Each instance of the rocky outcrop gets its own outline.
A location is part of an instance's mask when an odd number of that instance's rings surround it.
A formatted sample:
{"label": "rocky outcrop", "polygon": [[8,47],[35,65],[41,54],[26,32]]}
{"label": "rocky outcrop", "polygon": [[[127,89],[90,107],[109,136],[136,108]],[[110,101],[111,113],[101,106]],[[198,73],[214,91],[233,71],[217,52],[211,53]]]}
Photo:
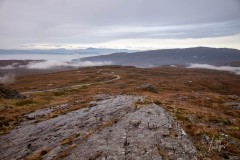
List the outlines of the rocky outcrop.
{"label": "rocky outcrop", "polygon": [[157,87],[151,84],[147,84],[149,83],[145,84],[144,84],[137,88],[145,91],[148,91],[154,93],[158,93],[158,91]]}
{"label": "rocky outcrop", "polygon": [[2,84],[0,84],[0,98],[13,99],[19,99],[26,98],[26,97],[18,92],[14,89]]}
{"label": "rocky outcrop", "polygon": [[90,107],[81,109],[38,123],[27,123],[23,124],[16,129],[7,134],[0,137],[0,159],[6,160],[11,159],[21,159],[33,155],[37,155],[44,159],[132,159],[195,159],[196,150],[186,134],[178,123],[174,122],[171,116],[167,113],[158,105],[152,104],[136,103],[143,100],[143,97],[122,95],[112,96],[102,96],[92,103],[91,102]]}

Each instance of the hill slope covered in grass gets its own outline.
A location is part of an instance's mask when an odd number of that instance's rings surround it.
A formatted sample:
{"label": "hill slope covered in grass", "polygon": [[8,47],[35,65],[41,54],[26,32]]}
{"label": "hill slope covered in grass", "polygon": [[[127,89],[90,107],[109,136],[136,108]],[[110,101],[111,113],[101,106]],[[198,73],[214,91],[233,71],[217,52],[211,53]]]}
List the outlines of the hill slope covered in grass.
{"label": "hill slope covered in grass", "polygon": [[[239,107],[240,99],[240,80],[239,76],[226,72],[201,69],[189,69],[178,67],[141,68],[114,66],[104,66],[100,67],[95,67],[83,68],[75,70],[44,74],[19,76],[11,86],[21,92],[25,92],[42,90],[43,92],[38,92],[29,94],[27,99],[14,100],[4,99],[0,100],[0,106],[1,134],[5,134],[13,130],[16,126],[29,124],[33,123],[38,126],[75,113],[75,111],[83,114],[87,114],[106,105],[99,105],[111,100],[113,104],[122,98],[113,99],[104,98],[95,96],[107,94],[116,98],[120,95],[141,96],[146,99],[143,101],[137,101],[133,106],[133,112],[140,110],[138,109],[146,110],[154,104],[164,108],[168,113],[172,115],[173,119],[180,124],[193,143],[197,151],[196,156],[200,159],[209,158],[214,159],[233,158],[240,157],[239,147],[240,143],[240,131],[239,127],[240,119],[240,111]],[[76,153],[78,147],[92,144],[93,140],[100,138],[103,132],[107,134],[112,127],[122,124],[121,117],[114,117],[118,119],[106,119],[102,118],[102,125],[91,129],[92,121],[88,120],[77,122],[78,127],[69,127],[75,130],[63,139],[57,148],[65,151],[59,156],[67,157],[72,153]],[[54,149],[46,146],[38,148],[34,142],[27,142],[23,144],[29,148],[29,156],[38,156],[42,157],[56,154]],[[131,127],[128,132],[139,129],[137,126],[147,127],[146,122],[131,121]],[[155,133],[159,126],[150,122],[149,126],[151,133]],[[108,112],[94,115],[91,120],[101,121],[101,115],[105,116]],[[167,157],[170,152],[166,149],[162,151],[160,146],[158,153]],[[105,81],[116,77],[108,74],[118,75],[120,79],[104,83],[94,83]],[[165,138],[175,139],[176,134],[173,129]],[[69,88],[69,86],[80,84],[85,84],[90,82],[94,85],[87,85],[76,88]],[[69,89],[60,89],[52,91],[44,91],[54,88],[61,88],[61,87]],[[126,142],[126,147],[131,146],[131,137],[129,137],[129,141]],[[85,128],[89,128],[88,132],[81,132]],[[127,112],[132,113],[131,108],[127,108]],[[99,152],[98,156],[104,156],[103,152]],[[149,112],[151,116],[155,117],[156,115]],[[113,105],[116,107],[121,107],[121,105]],[[155,90],[149,89],[149,86]],[[133,135],[127,134],[128,137]],[[71,124],[70,120],[67,124]]]}

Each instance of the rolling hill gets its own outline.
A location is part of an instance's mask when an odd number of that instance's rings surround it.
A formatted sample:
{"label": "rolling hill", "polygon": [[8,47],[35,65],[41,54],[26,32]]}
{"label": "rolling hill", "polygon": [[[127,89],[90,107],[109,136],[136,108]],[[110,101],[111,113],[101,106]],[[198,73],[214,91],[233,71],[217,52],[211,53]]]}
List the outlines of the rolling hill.
{"label": "rolling hill", "polygon": [[219,48],[195,47],[197,48],[175,49],[171,49],[155,50],[138,52],[130,53],[112,53],[114,54],[96,56],[83,58],[79,59],[82,61],[91,61],[95,62],[100,61],[109,61],[116,65],[134,66],[141,67],[153,67],[165,65],[188,65],[194,63],[214,65],[223,65],[228,64],[235,63],[240,61],[240,51],[235,49]]}

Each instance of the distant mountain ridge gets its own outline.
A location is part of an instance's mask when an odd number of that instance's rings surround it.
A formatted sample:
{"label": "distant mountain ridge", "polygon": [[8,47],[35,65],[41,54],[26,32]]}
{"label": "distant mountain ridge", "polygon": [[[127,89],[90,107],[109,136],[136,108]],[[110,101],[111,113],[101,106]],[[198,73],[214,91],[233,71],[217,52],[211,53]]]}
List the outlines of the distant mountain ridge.
{"label": "distant mountain ridge", "polygon": [[214,65],[220,65],[229,64],[233,62],[240,62],[240,50],[235,49],[221,48],[195,47],[197,48],[174,49],[169,49],[155,50],[136,52],[131,54],[123,52],[119,53],[115,53],[107,55],[103,55],[83,58],[80,59],[80,61],[91,61],[95,62],[102,61],[111,61],[115,65],[122,65],[142,67],[155,67],[165,65],[188,65],[194,63]]}
{"label": "distant mountain ridge", "polygon": [[39,49],[21,50],[14,50],[0,49],[0,55],[3,54],[106,54],[120,52],[133,52],[135,51],[124,49],[119,49],[101,48],[95,48],[77,49],[70,49],[72,50],[65,49],[61,48],[63,49]]}

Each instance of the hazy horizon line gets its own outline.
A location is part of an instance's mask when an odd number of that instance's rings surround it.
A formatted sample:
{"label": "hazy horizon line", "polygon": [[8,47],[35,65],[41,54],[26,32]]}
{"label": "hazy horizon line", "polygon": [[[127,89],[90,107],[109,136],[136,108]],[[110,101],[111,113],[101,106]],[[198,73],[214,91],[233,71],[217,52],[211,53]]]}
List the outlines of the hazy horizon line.
{"label": "hazy horizon line", "polygon": [[44,50],[42,51],[49,50],[65,50],[69,51],[74,50],[81,50],[94,49],[98,49],[115,50],[127,50],[131,51],[132,50],[139,51],[156,50],[174,49],[180,49],[197,48],[206,48],[223,49],[233,49],[240,50],[240,48],[230,47],[216,47],[206,46],[198,45],[200,46],[183,47],[161,47],[157,48],[149,47],[145,47],[137,49],[127,48],[119,48],[103,47],[86,47],[76,48],[72,48],[72,49],[64,47],[56,48],[0,48],[0,50],[16,50],[22,51],[27,50],[31,51],[36,50]]}

